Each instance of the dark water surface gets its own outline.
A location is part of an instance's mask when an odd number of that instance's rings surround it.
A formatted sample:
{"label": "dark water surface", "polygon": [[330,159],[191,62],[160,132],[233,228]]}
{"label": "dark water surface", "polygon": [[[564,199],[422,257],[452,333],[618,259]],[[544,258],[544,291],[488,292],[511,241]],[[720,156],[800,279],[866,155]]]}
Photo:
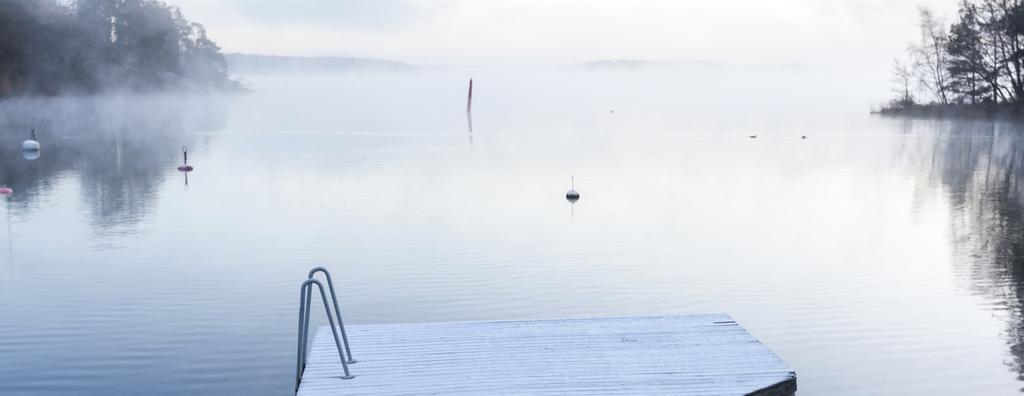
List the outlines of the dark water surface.
{"label": "dark water surface", "polygon": [[[16,190],[0,210],[0,394],[291,394],[298,287],[308,268],[323,264],[335,271],[348,324],[728,312],[797,370],[801,395],[916,394],[1016,394],[1024,387],[1024,194],[1024,129],[1006,122],[905,120],[870,117],[863,108],[841,103],[805,114],[804,103],[758,105],[754,99],[719,112],[723,99],[643,94],[659,84],[615,79],[489,80],[478,73],[473,134],[465,131],[463,75],[252,77],[257,93],[235,97],[162,97],[17,101],[6,105],[0,147],[0,180]],[[38,124],[44,153],[37,161],[24,160],[18,148],[29,123]],[[184,144],[196,170],[187,177],[175,170]],[[573,206],[563,200],[572,174],[583,198]],[[569,85],[590,87],[567,98],[556,95]]]}

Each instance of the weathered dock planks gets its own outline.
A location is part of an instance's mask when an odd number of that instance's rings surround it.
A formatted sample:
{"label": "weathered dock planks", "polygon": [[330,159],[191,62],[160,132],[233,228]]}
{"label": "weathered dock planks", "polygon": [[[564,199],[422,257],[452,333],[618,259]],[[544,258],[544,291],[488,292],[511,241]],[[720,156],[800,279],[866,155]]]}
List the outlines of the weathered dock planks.
{"label": "weathered dock planks", "polygon": [[691,395],[793,395],[796,390],[796,373],[726,314],[708,315],[564,320],[405,324],[349,326],[348,333],[357,363],[350,366],[354,379],[342,380],[338,354],[328,326],[319,328],[312,344],[298,395],[487,394],[664,394]]}

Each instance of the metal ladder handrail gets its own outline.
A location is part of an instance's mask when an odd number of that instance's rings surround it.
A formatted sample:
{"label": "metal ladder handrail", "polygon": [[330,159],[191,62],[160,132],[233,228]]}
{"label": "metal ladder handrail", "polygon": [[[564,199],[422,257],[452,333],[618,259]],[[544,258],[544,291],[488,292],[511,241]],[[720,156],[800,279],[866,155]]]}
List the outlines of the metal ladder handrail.
{"label": "metal ladder handrail", "polygon": [[306,354],[308,335],[308,328],[311,304],[307,303],[311,297],[312,289],[314,285],[318,288],[332,332],[342,366],[344,374],[341,378],[346,379],[355,378],[350,373],[341,342],[338,336],[338,330],[334,325],[334,321],[331,314],[330,309],[323,286],[317,279],[307,279],[300,287],[300,301],[298,331],[299,330],[297,350],[297,363],[295,387],[297,393],[306,364]]}
{"label": "metal ladder handrail", "polygon": [[[317,272],[323,273],[326,279],[335,311],[335,315],[341,335],[342,340],[347,357],[347,364],[353,364],[357,362],[352,356],[351,350],[344,325],[331,275],[327,269],[323,267],[317,267],[309,270],[307,277],[309,279],[314,279]],[[311,296],[307,294],[306,304],[309,305]],[[308,319],[307,321],[307,331],[308,329]]]}

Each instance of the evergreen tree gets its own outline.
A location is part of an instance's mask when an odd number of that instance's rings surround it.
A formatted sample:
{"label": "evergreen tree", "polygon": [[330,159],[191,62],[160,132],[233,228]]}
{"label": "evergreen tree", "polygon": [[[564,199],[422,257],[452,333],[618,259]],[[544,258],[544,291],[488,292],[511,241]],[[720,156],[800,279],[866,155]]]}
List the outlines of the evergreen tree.
{"label": "evergreen tree", "polygon": [[184,18],[179,9],[157,0],[76,0],[69,3],[50,0],[0,0],[0,97],[31,94],[52,95],[64,93],[95,93],[109,90],[146,91],[159,89],[192,87],[229,88],[237,85],[228,78],[226,65],[219,47],[208,38],[203,27]]}
{"label": "evergreen tree", "polygon": [[991,76],[995,73],[992,66],[987,62],[983,52],[983,46],[976,5],[964,0],[960,4],[959,16],[957,22],[952,25],[946,47],[949,57],[947,68],[950,79],[949,90],[957,96],[956,101],[962,103],[977,103],[995,100],[991,95],[992,90],[990,85],[996,82]]}

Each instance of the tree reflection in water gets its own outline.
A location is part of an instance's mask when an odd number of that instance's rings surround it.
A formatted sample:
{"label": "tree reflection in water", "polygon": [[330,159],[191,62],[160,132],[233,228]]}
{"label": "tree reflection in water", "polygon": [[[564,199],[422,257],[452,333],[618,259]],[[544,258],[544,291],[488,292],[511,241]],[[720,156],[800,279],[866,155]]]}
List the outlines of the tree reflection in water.
{"label": "tree reflection in water", "polygon": [[957,122],[949,121],[942,124],[944,133],[934,140],[930,179],[939,181],[948,194],[952,210],[951,243],[956,275],[972,293],[988,298],[997,312],[1002,312],[1007,322],[1007,340],[1012,358],[1006,363],[1017,373],[1019,380],[1024,380],[1024,216],[1024,194],[1021,183],[1024,173],[1020,169],[1024,162],[1024,127],[1007,122]]}
{"label": "tree reflection in water", "polygon": [[[15,194],[8,199],[14,217],[29,215],[40,207],[58,186],[70,179],[79,182],[82,203],[90,213],[90,221],[97,235],[132,233],[153,209],[159,189],[165,178],[177,176],[174,167],[180,156],[180,147],[184,144],[201,146],[207,135],[202,132],[220,129],[224,124],[227,114],[225,103],[229,98],[214,95],[206,96],[159,95],[155,96],[127,96],[80,98],[24,99],[6,101],[0,108],[0,172],[0,181],[14,188]],[[20,143],[34,124],[42,146],[41,157],[31,161],[23,158],[20,152]]]}

